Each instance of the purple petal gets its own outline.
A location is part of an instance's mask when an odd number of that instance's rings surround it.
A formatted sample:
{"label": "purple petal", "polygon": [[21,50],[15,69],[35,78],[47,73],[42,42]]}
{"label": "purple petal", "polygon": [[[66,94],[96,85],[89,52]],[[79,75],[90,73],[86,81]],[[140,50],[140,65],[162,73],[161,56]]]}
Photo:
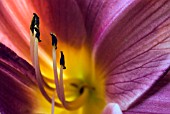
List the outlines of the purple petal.
{"label": "purple petal", "polygon": [[[85,26],[87,31],[88,37],[92,38],[95,41],[103,34],[108,26],[116,20],[118,16],[122,15],[122,12],[126,9],[127,11],[127,7],[132,6],[138,2],[140,1],[138,0],[103,0],[76,0],[78,4],[83,15],[84,20],[85,22]],[[86,39],[89,40],[91,39]]]}
{"label": "purple petal", "polygon": [[[79,8],[77,4],[74,0],[54,0],[48,1],[43,0],[39,1],[34,1],[34,3],[33,3],[43,23],[45,23],[46,26],[43,27],[48,27],[52,32],[56,33],[56,34],[59,39],[60,40],[67,44],[78,47],[83,43],[86,37],[86,30],[85,30],[83,18]],[[47,37],[46,39],[48,39]]]}
{"label": "purple petal", "polygon": [[0,112],[3,114],[16,114],[31,113],[34,107],[34,103],[33,97],[34,99],[33,90],[31,87],[36,86],[34,75],[34,70],[32,66],[31,66],[25,61],[19,57],[12,51],[8,48],[4,46],[4,45],[0,43],[0,85]]}
{"label": "purple petal", "polygon": [[145,113],[149,114],[147,113],[162,114],[166,114],[170,113],[170,96],[169,98],[170,92],[170,74],[168,74],[168,75],[155,85],[150,89],[148,93],[144,95],[144,98],[140,99],[138,103],[138,105],[135,105],[126,112],[124,113],[127,114],[138,114]]}
{"label": "purple petal", "polygon": [[140,97],[154,84],[156,80],[157,80],[166,73],[170,65],[170,0],[162,0],[160,1],[142,1],[138,4],[133,7],[129,11],[124,14],[123,18],[117,21],[116,26],[114,22],[108,30],[104,36],[99,38],[94,47],[95,58],[96,62],[97,75],[106,76],[106,91],[107,97],[109,102],[115,102],[119,104],[122,110],[125,110]]}

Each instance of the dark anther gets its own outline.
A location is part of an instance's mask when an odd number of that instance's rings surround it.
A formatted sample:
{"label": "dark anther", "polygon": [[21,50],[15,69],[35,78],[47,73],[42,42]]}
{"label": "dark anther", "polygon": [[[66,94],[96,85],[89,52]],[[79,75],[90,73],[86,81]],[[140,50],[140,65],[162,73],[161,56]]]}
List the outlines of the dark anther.
{"label": "dark anther", "polygon": [[62,51],[61,52],[60,65],[64,66],[63,67],[63,69],[66,69],[65,64],[64,55]]}
{"label": "dark anther", "polygon": [[37,25],[38,29],[39,27],[39,18],[37,14],[35,13],[33,13],[34,17],[35,17],[35,21],[34,24]]}
{"label": "dark anther", "polygon": [[39,27],[39,18],[37,14],[35,13],[33,13],[33,16],[30,27],[31,32],[34,34],[34,28],[36,24],[38,29]]}
{"label": "dark anther", "polygon": [[79,91],[80,94],[83,94],[84,90],[84,87],[81,87]]}
{"label": "dark anther", "polygon": [[38,42],[41,42],[40,37],[40,32],[38,28],[34,27],[34,29],[36,32],[35,36],[38,40]]}
{"label": "dark anther", "polygon": [[49,34],[52,36],[52,45],[56,47],[54,48],[57,49],[57,40],[56,36],[52,33]]}
{"label": "dark anther", "polygon": [[[34,19],[32,19],[32,22],[31,21],[30,30],[31,30],[31,32],[34,34],[34,22],[36,21]],[[34,17],[33,17],[34,18]]]}

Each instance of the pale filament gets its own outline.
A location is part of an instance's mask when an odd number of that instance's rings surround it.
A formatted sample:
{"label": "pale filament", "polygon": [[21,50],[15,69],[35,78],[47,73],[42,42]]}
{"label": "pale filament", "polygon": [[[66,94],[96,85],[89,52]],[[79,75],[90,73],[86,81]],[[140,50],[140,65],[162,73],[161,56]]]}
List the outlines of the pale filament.
{"label": "pale filament", "polygon": [[[35,38],[34,51],[34,64],[36,65],[34,65],[36,76],[37,82],[40,90],[42,94],[46,99],[48,101],[51,103],[52,100],[46,92],[44,88],[43,78],[41,73],[39,64],[38,53],[38,40],[39,39]],[[55,105],[59,107],[62,107],[62,105],[56,102],[55,101]]]}
{"label": "pale filament", "polygon": [[54,95],[53,95],[51,104],[52,104],[51,110],[51,114],[54,114],[55,100],[55,92]]}
{"label": "pale filament", "polygon": [[84,91],[82,95],[73,101],[69,102],[71,101],[66,101],[64,91],[63,75],[63,65],[60,65],[60,81],[59,81],[57,72],[56,59],[56,51],[55,53],[56,48],[54,45],[52,49],[53,62],[53,66],[55,81],[56,89],[59,99],[62,103],[64,107],[65,108],[69,110],[73,110],[77,109],[83,105],[85,101],[88,94],[88,86],[87,88],[84,84],[85,89],[84,87]]}

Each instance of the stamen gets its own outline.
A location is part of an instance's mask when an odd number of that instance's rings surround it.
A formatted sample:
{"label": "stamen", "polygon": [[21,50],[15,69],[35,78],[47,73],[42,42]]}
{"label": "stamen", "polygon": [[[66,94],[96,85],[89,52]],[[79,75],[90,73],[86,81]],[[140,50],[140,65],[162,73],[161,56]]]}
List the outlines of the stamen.
{"label": "stamen", "polygon": [[81,88],[83,88],[83,91],[79,97],[73,101],[69,102],[71,101],[66,101],[65,99],[63,81],[63,65],[61,65],[60,72],[60,84],[59,82],[60,86],[61,97],[61,101],[64,107],[69,110],[74,110],[80,108],[85,102],[87,98],[89,89],[88,86],[84,85],[85,86]]}
{"label": "stamen", "polygon": [[50,34],[52,37],[52,46],[55,46],[55,49],[57,49],[57,39],[55,34],[54,33],[50,33]]}
{"label": "stamen", "polygon": [[39,18],[37,14],[35,13],[33,13],[33,14],[35,18],[34,24],[39,28]]}
{"label": "stamen", "polygon": [[64,87],[63,84],[64,86],[63,81],[63,69],[65,68],[66,69],[65,65],[65,61],[63,52],[61,50],[60,64],[61,65],[60,68],[61,66],[60,71],[60,81],[59,85],[61,94],[61,101],[65,107],[66,104],[65,103]]}
{"label": "stamen", "polygon": [[32,20],[30,25],[30,29],[32,33],[33,34],[34,34],[34,30],[35,22],[35,18],[36,18],[34,14],[33,15]]}
{"label": "stamen", "polygon": [[[34,42],[35,40],[34,41],[35,37],[39,38],[40,34],[39,29],[39,18],[37,14],[35,13],[33,13],[33,17],[30,25],[30,49],[31,57],[33,65],[34,65]],[[36,31],[36,35],[34,34],[35,32]],[[36,27],[38,29],[35,30]]]}
{"label": "stamen", "polygon": [[[32,63],[34,67],[34,48],[35,38],[38,38],[39,42],[41,41],[39,37],[40,37],[39,26],[39,18],[36,13],[33,13],[33,16],[32,21],[30,27],[30,50],[32,62]],[[42,77],[43,82],[48,89],[55,90],[47,84]]]}
{"label": "stamen", "polygon": [[33,50],[34,46],[34,32],[35,22],[35,18],[36,18],[34,14],[33,13],[33,17],[30,25],[30,49],[31,57],[33,65],[34,65],[34,61],[33,56],[34,58],[33,52],[34,48]]}
{"label": "stamen", "polygon": [[59,85],[60,83],[59,87],[60,86],[61,97],[61,101],[65,107],[65,104],[66,106],[65,101],[64,88],[63,79],[63,65],[61,65],[60,72],[60,81]]}
{"label": "stamen", "polygon": [[61,53],[60,64],[61,65],[63,66],[63,69],[66,69],[65,64],[65,60],[63,52],[61,50]]}
{"label": "stamen", "polygon": [[30,29],[32,33],[33,35],[34,33],[34,27],[40,28],[39,27],[39,18],[36,13],[33,13],[33,17],[31,22]]}
{"label": "stamen", "polygon": [[34,26],[35,33],[36,31],[35,36],[38,40],[38,42],[41,42],[40,37],[40,33],[39,28],[35,27]]}
{"label": "stamen", "polygon": [[32,33],[33,35],[34,33],[34,29],[36,26],[39,30],[39,18],[36,13],[33,13],[33,17],[31,22],[30,29]]}
{"label": "stamen", "polygon": [[34,37],[31,31],[30,32],[30,50],[31,58],[33,66],[34,66],[34,40],[35,42]]}
{"label": "stamen", "polygon": [[54,91],[54,95],[53,95],[51,104],[52,104],[51,110],[51,114],[54,114],[54,110],[55,106],[54,108],[55,104],[55,93]]}
{"label": "stamen", "polygon": [[59,98],[61,101],[61,93],[59,87],[59,83],[58,76],[57,67],[56,63],[57,65],[56,60],[56,47],[54,44],[52,50],[53,64],[54,78],[55,79],[56,91]]}
{"label": "stamen", "polygon": [[61,101],[64,107],[69,110],[73,110],[77,109],[83,105],[86,100],[88,93],[88,88],[84,87],[80,90],[81,92],[80,98],[79,96],[76,100],[70,102],[66,101],[64,91],[63,75],[63,69],[66,69],[65,64],[64,55],[62,51],[61,51],[60,66],[61,64],[60,73],[60,80],[59,82],[57,70],[56,55],[55,46],[54,44],[52,49],[53,59],[53,67],[55,79],[56,89],[56,91],[60,101]]}
{"label": "stamen", "polygon": [[[51,99],[46,92],[43,86],[42,75],[40,69],[38,55],[38,39],[35,39],[34,50],[34,60],[35,66],[34,67],[35,69],[37,82],[40,90],[42,94],[47,100],[47,101],[51,103]],[[56,102],[55,101],[55,105],[59,107],[62,107],[62,105]]]}

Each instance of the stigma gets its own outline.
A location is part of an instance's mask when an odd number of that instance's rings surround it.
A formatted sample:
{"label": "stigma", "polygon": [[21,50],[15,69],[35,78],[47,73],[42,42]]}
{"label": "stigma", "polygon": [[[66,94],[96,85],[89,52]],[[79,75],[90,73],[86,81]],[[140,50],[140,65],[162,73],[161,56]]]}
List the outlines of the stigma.
{"label": "stigma", "polygon": [[[30,27],[30,49],[32,61],[35,71],[36,76],[37,84],[41,93],[46,100],[52,105],[51,110],[52,114],[54,114],[54,107],[58,107],[67,109],[68,110],[74,110],[80,108],[85,102],[87,98],[89,90],[88,86],[85,83],[80,89],[80,96],[74,100],[72,101],[67,101],[65,97],[64,83],[63,76],[64,69],[66,69],[65,63],[65,59],[64,52],[62,51],[58,51],[57,45],[58,41],[56,36],[54,33],[50,33],[52,41],[52,56],[53,66],[54,82],[55,88],[50,87],[50,85],[45,81],[41,72],[38,54],[38,43],[42,42],[41,41],[40,37],[39,22],[39,18],[37,14],[33,12],[33,16]],[[57,67],[57,64],[56,57],[57,59],[56,52],[60,52],[60,68]],[[48,93],[45,88],[47,88],[53,92],[53,94],[51,97]],[[59,68],[60,72],[58,74],[58,70]]]}

